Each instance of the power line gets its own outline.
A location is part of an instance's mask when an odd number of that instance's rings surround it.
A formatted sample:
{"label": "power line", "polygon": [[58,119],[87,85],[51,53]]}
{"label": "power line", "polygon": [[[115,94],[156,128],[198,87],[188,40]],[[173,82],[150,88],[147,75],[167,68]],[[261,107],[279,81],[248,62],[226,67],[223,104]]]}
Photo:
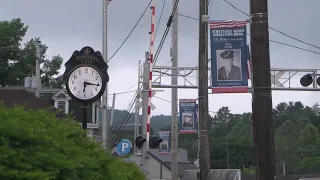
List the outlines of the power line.
{"label": "power line", "polygon": [[160,23],[161,22],[164,9],[166,2],[166,0],[163,0],[163,4],[161,10],[160,16],[159,19],[155,33],[154,39],[156,39],[157,34]]}
{"label": "power line", "polygon": [[[296,38],[280,31],[276,29],[269,26],[268,26],[270,29],[287,37],[297,41],[304,44],[314,47],[318,49],[320,49],[320,47],[317,46],[306,42]],[[222,0],[238,11],[244,14],[249,17],[250,17],[250,15],[242,10],[238,8],[234,5],[228,1],[226,0]]]}
{"label": "power line", "polygon": [[176,1],[171,14],[168,20],[166,29],[163,35],[159,45],[156,52],[154,56],[154,65],[155,65],[159,55],[162,49],[164,43],[168,34],[172,23],[173,17],[173,16],[176,12],[179,1],[180,0],[178,0]]}
{"label": "power line", "polygon": [[200,20],[197,18],[186,15],[178,13],[180,14],[177,15],[187,18],[192,19],[198,21]]}
{"label": "power line", "polygon": [[150,1],[142,14],[135,25],[132,29],[128,35],[122,43],[115,52],[109,59],[108,62],[113,58],[122,47],[131,35],[140,22],[143,17],[148,9],[152,1],[153,0],[150,0]]}
{"label": "power line", "polygon": [[[127,113],[121,124],[114,134],[112,138],[113,141],[116,136],[116,133],[120,131],[121,131],[122,127],[126,125],[130,119],[132,115],[134,108],[132,108],[137,106],[138,105],[134,106],[134,101],[137,95],[137,93],[136,92],[134,96],[133,97],[133,98],[130,103],[128,108],[127,109]],[[143,86],[139,87],[142,88],[142,87]]]}
{"label": "power line", "polygon": [[[269,41],[273,43],[279,44],[290,47],[301,50],[309,52],[316,54],[320,54],[320,52],[313,51],[305,48],[303,48],[296,46],[285,43],[278,41],[270,39]],[[198,38],[180,29],[179,30],[179,31],[186,35],[187,35],[197,40],[198,40]],[[249,35],[251,34],[246,34]]]}
{"label": "power line", "polygon": [[184,34],[185,34],[197,40],[198,40],[198,38],[180,29],[177,29]]}
{"label": "power line", "polygon": [[133,92],[136,92],[138,90],[132,90],[130,91],[126,91],[113,93],[107,94],[110,95],[117,94],[115,95],[125,94]]}
{"label": "power line", "polygon": [[[161,100],[169,103],[173,103],[171,101],[157,96],[153,96],[153,97]],[[212,113],[216,113],[218,112],[212,111],[207,111]],[[179,105],[179,104],[178,103],[178,105]]]}
{"label": "power line", "polygon": [[134,105],[134,101],[136,97],[137,94],[135,94],[129,105],[129,108],[127,109],[127,113],[121,124],[114,134],[112,138],[113,141],[114,139],[115,138],[117,133],[122,130],[120,129],[125,125],[126,125],[130,118],[132,113],[131,111],[132,111]]}

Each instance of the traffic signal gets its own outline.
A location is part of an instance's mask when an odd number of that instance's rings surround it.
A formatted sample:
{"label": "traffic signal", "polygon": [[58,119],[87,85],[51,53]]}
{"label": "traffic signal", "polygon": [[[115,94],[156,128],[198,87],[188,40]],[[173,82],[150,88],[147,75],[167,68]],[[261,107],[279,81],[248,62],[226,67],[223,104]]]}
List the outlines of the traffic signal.
{"label": "traffic signal", "polygon": [[151,149],[157,149],[162,141],[164,141],[162,139],[156,136],[152,136],[150,139],[149,146]]}
{"label": "traffic signal", "polygon": [[143,145],[146,140],[146,138],[145,140],[142,136],[138,136],[135,140],[135,143],[136,147],[140,149]]}
{"label": "traffic signal", "polygon": [[[300,80],[300,84],[305,87],[306,87],[312,84],[313,82],[313,78],[311,74],[307,74],[303,76]],[[317,83],[319,79],[320,78],[318,78]]]}

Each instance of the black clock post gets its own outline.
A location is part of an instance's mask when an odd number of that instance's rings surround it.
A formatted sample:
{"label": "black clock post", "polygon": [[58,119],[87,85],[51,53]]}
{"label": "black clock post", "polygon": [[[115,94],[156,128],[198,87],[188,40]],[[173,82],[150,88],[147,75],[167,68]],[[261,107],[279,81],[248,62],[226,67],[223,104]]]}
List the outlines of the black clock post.
{"label": "black clock post", "polygon": [[[109,76],[107,72],[108,66],[99,51],[95,51],[90,47],[86,46],[79,51],[75,50],[70,58],[65,64],[66,69],[63,76],[68,94],[75,100],[82,104],[81,111],[82,128],[87,130],[88,114],[88,110],[89,104],[94,102],[101,98],[105,90],[106,86],[109,81]],[[91,90],[91,92],[87,92],[87,88]]]}

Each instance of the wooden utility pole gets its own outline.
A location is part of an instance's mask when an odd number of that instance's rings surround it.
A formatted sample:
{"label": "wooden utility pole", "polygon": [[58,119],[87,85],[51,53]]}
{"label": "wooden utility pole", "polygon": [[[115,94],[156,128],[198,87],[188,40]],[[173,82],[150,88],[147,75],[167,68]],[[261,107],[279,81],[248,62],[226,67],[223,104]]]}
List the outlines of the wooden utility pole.
{"label": "wooden utility pole", "polygon": [[274,132],[273,125],[272,102],[270,68],[269,36],[268,25],[268,5],[267,0],[250,0],[251,22],[251,47],[252,69],[252,85],[253,89],[252,106],[253,131],[255,148],[256,162],[256,179],[263,180],[275,180],[275,153]]}
{"label": "wooden utility pole", "polygon": [[207,122],[209,118],[208,115],[208,18],[209,20],[208,13],[208,0],[200,0],[199,9],[199,82],[198,91],[199,111],[199,115],[200,147],[200,180],[210,180],[210,151],[208,137]]}

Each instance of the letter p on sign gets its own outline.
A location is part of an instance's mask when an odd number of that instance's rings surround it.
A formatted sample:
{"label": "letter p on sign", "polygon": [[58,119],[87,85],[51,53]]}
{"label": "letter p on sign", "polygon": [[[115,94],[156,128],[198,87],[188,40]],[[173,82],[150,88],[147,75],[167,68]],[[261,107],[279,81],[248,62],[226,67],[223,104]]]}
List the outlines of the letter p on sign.
{"label": "letter p on sign", "polygon": [[129,144],[127,143],[122,143],[121,146],[121,151],[125,151],[125,149],[129,147]]}

